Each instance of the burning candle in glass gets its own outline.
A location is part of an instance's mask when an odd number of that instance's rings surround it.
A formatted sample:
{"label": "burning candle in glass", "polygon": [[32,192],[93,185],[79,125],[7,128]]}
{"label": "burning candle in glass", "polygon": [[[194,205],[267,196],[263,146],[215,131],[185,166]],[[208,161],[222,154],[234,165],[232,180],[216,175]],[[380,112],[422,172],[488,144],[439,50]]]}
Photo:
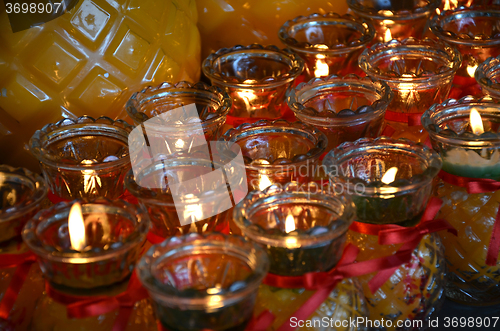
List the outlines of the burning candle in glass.
{"label": "burning candle in glass", "polygon": [[389,41],[392,39],[403,39],[411,37],[419,38],[423,37],[428,19],[435,11],[441,3],[441,0],[426,0],[422,1],[412,0],[383,1],[379,0],[347,0],[348,6],[356,15],[365,19],[373,24],[376,31],[375,40],[379,41]]}
{"label": "burning candle in glass", "polygon": [[282,187],[274,185],[263,191],[253,191],[239,204],[234,208],[234,219],[244,236],[264,247],[270,256],[270,272],[279,275],[297,276],[316,271],[327,271],[334,267],[342,255],[345,241],[345,235],[349,226],[355,217],[354,208],[351,201],[346,197],[335,195],[313,183],[303,184],[296,182],[291,182]]}
{"label": "burning candle in glass", "polygon": [[186,150],[190,144],[190,132],[195,132],[200,124],[207,141],[217,140],[222,133],[221,130],[231,106],[231,100],[226,92],[217,87],[209,86],[201,82],[194,84],[182,81],[174,84],[166,82],[156,87],[149,87],[132,95],[126,106],[127,112],[137,126],[146,123],[146,128],[151,147],[155,144],[154,139],[155,135],[163,138],[166,129],[171,127],[173,132],[169,136],[167,143],[172,151]]}
{"label": "burning candle in glass", "polygon": [[393,40],[386,43],[379,43],[364,51],[359,58],[359,66],[373,79],[384,81],[393,91],[394,97],[387,109],[385,116],[388,125],[394,130],[392,137],[397,138],[405,138],[418,142],[424,142],[428,135],[420,124],[420,118],[423,111],[435,103],[444,101],[448,96],[451,88],[454,75],[460,66],[461,60],[461,55],[456,49],[443,43],[428,39],[420,40],[410,38],[402,41]]}
{"label": "burning candle in glass", "polygon": [[246,122],[266,118],[270,119],[281,118],[286,108],[285,93],[287,89],[302,72],[304,67],[303,59],[287,49],[281,50],[275,46],[264,47],[257,44],[248,46],[236,46],[230,49],[222,48],[205,59],[202,65],[203,73],[211,80],[212,85],[224,88],[231,98],[233,105],[229,115],[233,117],[246,119]]}
{"label": "burning candle in glass", "polygon": [[494,6],[473,6],[469,8],[460,8],[453,10],[444,11],[432,18],[430,22],[430,29],[438,38],[457,48],[463,57],[463,61],[455,77],[453,83],[458,89],[458,93],[457,98],[470,94],[472,95],[481,96],[481,92],[477,87],[474,76],[477,66],[490,57],[495,57],[500,55],[500,29],[498,22],[500,19],[500,10]]}
{"label": "burning candle in glass", "polygon": [[[445,219],[458,230],[457,238],[442,232],[440,235],[446,248],[445,252],[449,271],[446,295],[454,300],[471,304],[486,305],[500,302],[500,291],[498,287],[500,280],[500,263],[487,264],[490,243],[499,206],[499,191],[493,189],[482,191],[485,193],[468,193],[466,186],[453,176],[465,177],[466,181],[474,180],[481,181],[487,179],[500,181],[500,105],[492,102],[491,99],[476,99],[472,97],[466,97],[457,101],[452,99],[440,104],[436,104],[424,113],[422,122],[429,134],[434,149],[438,151],[443,159],[443,172],[442,181],[438,187],[438,195],[445,201],[438,216]],[[498,252],[493,251],[492,257],[498,256]]]}
{"label": "burning candle in glass", "polygon": [[[28,252],[27,247],[22,244],[21,233],[26,222],[43,207],[47,192],[47,187],[42,177],[23,168],[14,168],[7,165],[0,165],[0,262],[6,255],[19,258],[9,266],[0,268],[0,300],[4,310],[9,305],[6,290],[15,282],[20,282],[22,277],[17,273],[25,261],[25,256]],[[34,309],[35,300],[43,293],[43,282],[41,272],[37,266],[28,266],[27,273],[12,308],[8,312],[8,322],[13,331],[17,329],[23,330],[27,328]],[[7,322],[0,318],[0,329],[8,330]]]}
{"label": "burning candle in glass", "polygon": [[114,121],[106,117],[96,119],[85,116],[75,119],[65,119],[53,124],[48,124],[42,130],[37,130],[30,140],[29,145],[30,152],[40,161],[41,169],[48,183],[49,189],[56,195],[63,199],[70,200],[81,198],[92,198],[103,196],[112,199],[119,197],[124,191],[123,179],[130,168],[130,162],[128,144],[128,135],[133,127],[120,120]]}
{"label": "burning candle in glass", "polygon": [[500,55],[495,58],[491,57],[484,62],[479,65],[475,72],[475,78],[478,83],[481,87],[483,94],[489,95],[494,101],[500,102]]}
{"label": "burning candle in glass", "polygon": [[[236,201],[241,194],[238,189],[242,191],[246,188],[244,169],[238,167],[232,163],[220,163],[201,154],[186,154],[178,153],[169,158],[160,158],[136,172],[129,171],[125,179],[125,184],[130,193],[137,197],[140,203],[148,210],[152,223],[152,232],[162,238],[194,232],[202,233],[211,231],[228,232],[228,225],[226,215],[232,204],[229,196],[231,193]],[[192,192],[204,192],[196,195]],[[226,181],[225,173],[228,177]]]}
{"label": "burning candle in glass", "polygon": [[269,261],[265,251],[260,247],[237,236],[226,236],[219,234],[210,233],[204,235],[192,234],[171,238],[150,248],[138,264],[137,273],[142,283],[150,293],[159,320],[164,328],[170,331],[191,330],[226,330],[243,331],[252,317],[258,287],[269,269]]}
{"label": "burning candle in glass", "polygon": [[30,249],[37,255],[40,266],[51,286],[58,289],[80,292],[85,295],[85,290],[115,284],[128,279],[136,263],[150,223],[146,211],[141,208],[119,200],[113,201],[103,198],[97,200],[66,203],[59,203],[50,208],[41,211],[27,223],[23,231],[23,239]]}
{"label": "burning candle in glass", "polygon": [[385,137],[374,139],[362,138],[354,142],[347,142],[328,153],[323,162],[329,172],[331,183],[335,191],[342,192],[351,196],[356,206],[357,221],[365,223],[380,224],[398,224],[404,226],[414,226],[420,221],[425,209],[432,190],[432,181],[441,168],[441,160],[438,154],[428,148],[405,139],[397,140]]}
{"label": "burning candle in glass", "polygon": [[386,83],[366,78],[361,78],[355,75],[348,75],[344,77],[331,76],[321,79],[314,79],[306,83],[301,84],[287,93],[287,101],[289,106],[294,112],[298,119],[321,130],[328,137],[328,151],[346,141],[353,141],[363,137],[378,137],[382,130],[385,111],[393,98],[393,94]]}
{"label": "burning candle in glass", "polygon": [[268,121],[263,120],[252,124],[243,124],[225,133],[222,139],[228,142],[239,144],[244,159],[249,190],[264,189],[273,184],[284,184],[294,180],[309,181],[320,175],[319,162],[319,157],[325,152],[328,141],[325,135],[319,130],[309,125],[300,122],[290,123],[284,120]]}
{"label": "burning candle in glass", "polygon": [[302,57],[305,63],[305,69],[303,75],[306,82],[315,77],[325,77],[333,74],[342,75],[358,71],[357,58],[365,46],[373,40],[375,31],[371,24],[348,15],[341,16],[335,13],[328,13],[323,15],[313,14],[307,17],[301,16],[286,22],[279,31],[279,37],[284,44]]}

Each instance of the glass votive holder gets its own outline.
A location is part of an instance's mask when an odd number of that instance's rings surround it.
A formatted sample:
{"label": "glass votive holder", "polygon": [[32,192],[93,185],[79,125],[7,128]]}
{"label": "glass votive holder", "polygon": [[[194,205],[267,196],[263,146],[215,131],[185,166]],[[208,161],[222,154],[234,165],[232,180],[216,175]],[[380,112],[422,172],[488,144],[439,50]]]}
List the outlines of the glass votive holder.
{"label": "glass votive holder", "polygon": [[357,63],[357,59],[364,47],[373,40],[375,33],[373,26],[367,22],[349,15],[341,15],[332,12],[322,15],[316,13],[306,17],[300,16],[292,20],[287,21],[281,28],[279,32],[279,38],[286,46],[302,57],[305,63],[303,75],[305,83],[315,77],[325,77],[333,74],[338,75],[344,75],[350,73],[355,73],[360,70]]}
{"label": "glass votive holder", "polygon": [[479,65],[475,72],[475,78],[477,82],[480,86],[484,94],[489,95],[494,101],[500,102],[500,55],[495,58],[491,57]]}
{"label": "glass votive holder", "polygon": [[269,261],[265,251],[258,246],[238,236],[226,236],[221,234],[209,233],[204,235],[192,234],[170,238],[158,245],[153,245],[137,265],[137,273],[140,280],[151,296],[158,319],[164,328],[170,330],[228,330],[243,331],[252,317],[258,288],[269,268]]}
{"label": "glass votive holder", "polygon": [[270,259],[270,272],[279,275],[296,276],[317,271],[328,271],[336,265],[342,254],[348,228],[355,217],[354,207],[351,200],[347,197],[333,194],[329,191],[314,183],[301,184],[297,182],[290,182],[283,186],[272,185],[263,191],[252,191],[234,208],[234,219],[244,236],[266,249]]}
{"label": "glass votive holder", "polygon": [[[148,122],[145,127],[150,141],[156,135],[163,137],[167,128],[172,129],[169,135],[172,141],[168,141],[171,151],[178,151],[189,146],[189,140],[190,132],[196,132],[198,125],[202,127],[206,140],[213,141],[217,140],[221,134],[222,128],[226,120],[226,116],[231,108],[231,100],[227,94],[218,87],[210,86],[202,82],[194,84],[184,81],[176,83],[165,82],[156,87],[148,87],[139,92],[134,93],[126,105],[127,113],[137,126]],[[178,139],[188,140],[185,144],[177,143]]]}
{"label": "glass votive holder", "polygon": [[472,6],[467,8],[461,7],[457,9],[453,10],[444,11],[432,18],[429,24],[432,32],[441,40],[457,48],[462,55],[463,59],[462,63],[456,74],[453,84],[457,89],[457,98],[469,95],[482,96],[481,92],[474,78],[474,74],[477,67],[489,57],[495,57],[500,55],[500,28],[497,23],[500,19],[500,6]]}
{"label": "glass votive holder", "polygon": [[346,141],[353,141],[363,137],[378,137],[382,131],[385,112],[393,97],[393,93],[386,83],[382,81],[375,81],[370,78],[361,78],[355,75],[348,75],[344,77],[332,76],[324,78],[317,78],[306,83],[302,83],[287,92],[287,103],[299,120],[321,130],[328,139],[328,145],[326,149],[328,151]]}
{"label": "glass votive holder", "polygon": [[[39,212],[27,223],[22,233],[24,241],[37,257],[41,269],[46,279],[53,288],[74,293],[87,294],[89,289],[101,288],[127,280],[131,274],[139,257],[141,247],[145,240],[150,224],[147,212],[140,207],[128,203],[122,200],[110,200],[103,197],[92,201],[84,200],[76,200],[70,203],[62,202]],[[82,232],[78,233],[83,236],[85,245],[74,247],[70,237],[69,216],[72,205],[77,202],[81,203],[82,219]]]}
{"label": "glass votive holder", "polygon": [[[141,205],[148,211],[152,224],[151,232],[162,239],[190,233],[220,232],[227,233],[229,229],[229,224],[226,216],[233,206],[229,196],[232,195],[235,201],[240,201],[239,196],[246,194],[245,187],[246,187],[244,170],[237,167],[227,169],[224,165],[201,154],[187,154],[177,153],[168,158],[158,159],[137,173],[130,171],[125,178],[125,184],[130,193],[136,197]],[[220,169],[235,171],[226,179],[227,172]],[[196,196],[191,192],[197,192]],[[237,191],[240,187],[242,192]]]}
{"label": "glass votive holder", "polygon": [[[439,176],[441,180],[436,188],[437,195],[444,201],[438,217],[446,220],[457,229],[458,233],[456,237],[443,232],[439,233],[446,248],[445,252],[448,268],[446,288],[446,295],[453,300],[467,304],[478,305],[498,304],[500,300],[500,263],[498,259],[500,255],[493,247],[495,229],[498,225],[498,215],[500,191],[491,184],[497,184],[500,179],[500,104],[493,102],[488,98],[477,99],[469,96],[458,100],[451,99],[433,106],[424,113],[422,122],[429,134],[433,148],[438,151],[443,160],[443,170]],[[480,115],[475,124],[471,114],[474,109]],[[477,131],[478,124],[482,124],[482,130]],[[475,184],[476,190],[471,189],[470,184]],[[487,184],[490,189],[480,189]]]}
{"label": "glass votive holder", "polygon": [[29,150],[39,161],[44,176],[52,193],[63,199],[68,200],[83,198],[93,198],[104,196],[110,199],[119,198],[124,192],[124,178],[130,167],[130,162],[128,144],[128,136],[133,127],[120,120],[114,121],[107,117],[94,118],[85,116],[74,119],[64,119],[54,124],[49,124],[34,133],[29,143]]}
{"label": "glass votive holder", "polygon": [[0,243],[5,242],[20,235],[24,226],[40,209],[43,201],[47,195],[47,186],[44,180],[41,176],[23,168],[16,168],[5,165],[0,165],[0,194],[2,198],[0,201]]}
{"label": "glass votive holder", "polygon": [[[396,224],[404,226],[414,226],[420,221],[425,210],[432,190],[432,181],[441,168],[442,162],[438,154],[429,148],[412,142],[406,139],[394,139],[386,137],[380,137],[375,139],[363,138],[353,142],[347,142],[329,152],[323,160],[329,174],[334,191],[350,195],[356,207],[357,220],[362,223],[383,224]],[[389,180],[383,176],[392,168],[397,168],[393,178]]]}
{"label": "glass votive holder", "polygon": [[281,50],[275,46],[265,46],[254,44],[249,46],[235,46],[231,48],[223,48],[208,56],[204,61],[202,65],[203,72],[213,85],[224,89],[229,95],[232,100],[232,107],[228,117],[228,124],[238,124],[242,117],[245,123],[261,119],[272,119],[281,118],[286,110],[285,93],[287,89],[302,72],[304,68],[304,62],[300,57],[291,51],[286,49]]}
{"label": "glass votive holder", "polygon": [[393,39],[405,39],[411,37],[418,38],[422,38],[427,27],[427,21],[441,3],[441,0],[432,0],[418,1],[414,0],[406,1],[391,1],[369,0],[347,0],[349,8],[358,16],[367,20],[372,23],[376,31],[375,40],[379,42],[387,42]]}
{"label": "glass votive holder", "polygon": [[393,129],[392,138],[404,138],[423,143],[428,135],[420,124],[420,118],[423,111],[435,103],[442,102],[447,98],[451,88],[454,75],[460,66],[461,60],[461,55],[456,49],[443,43],[429,39],[419,40],[410,38],[402,41],[395,40],[385,43],[376,44],[363,52],[359,58],[359,66],[373,79],[384,81],[390,87],[394,94],[394,98],[386,110],[385,117],[388,126]]}
{"label": "glass votive holder", "polygon": [[319,158],[326,150],[328,140],[322,132],[314,127],[300,122],[290,123],[284,120],[269,121],[263,120],[251,124],[248,123],[227,131],[221,139],[239,145],[245,163],[247,183],[249,191],[258,189],[262,190],[273,184],[281,185],[297,180],[304,182],[312,180],[321,175],[319,165]]}

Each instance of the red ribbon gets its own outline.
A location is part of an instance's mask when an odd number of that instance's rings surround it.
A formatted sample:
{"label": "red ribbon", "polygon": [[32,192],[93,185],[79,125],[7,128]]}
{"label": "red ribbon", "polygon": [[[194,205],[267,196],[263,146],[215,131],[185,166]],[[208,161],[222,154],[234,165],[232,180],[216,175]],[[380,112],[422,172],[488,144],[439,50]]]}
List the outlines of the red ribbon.
{"label": "red ribbon", "polygon": [[[275,318],[275,317],[272,313],[267,310],[265,310],[257,317],[252,318],[245,329],[245,331],[266,331],[272,324]],[[162,331],[169,331],[168,329],[163,326],[159,321],[158,324],[158,329]],[[212,331],[214,330],[208,329],[203,329],[200,331]]]}
{"label": "red ribbon", "polygon": [[[386,268],[378,272],[368,283],[371,292],[374,293],[383,285],[402,264],[410,262],[413,252],[426,234],[446,230],[457,236],[457,230],[445,220],[434,220],[442,205],[442,201],[438,198],[432,197],[429,202],[419,224],[413,227],[404,227],[393,224],[388,224],[384,225],[355,222],[351,225],[350,230],[360,233],[378,236],[378,241],[380,245],[386,245],[403,244],[395,254],[401,259],[402,263],[392,268]],[[386,259],[391,257],[385,257],[381,259]]]}
{"label": "red ribbon", "polygon": [[[348,244],[344,250],[342,257],[334,268],[327,272],[313,272],[300,276],[282,276],[274,274],[268,274],[264,280],[264,284],[276,287],[287,288],[303,288],[316,291],[288,320],[294,317],[298,320],[305,320],[326,300],[339,281],[348,278],[367,274],[383,269],[401,265],[401,256],[393,256],[390,258],[376,259],[360,262],[355,262],[359,249],[354,245]],[[280,326],[277,331],[291,331],[295,329],[290,325],[286,323]]]}
{"label": "red ribbon", "polygon": [[[500,182],[491,179],[475,178],[457,176],[441,170],[438,175],[444,182],[465,188],[469,194],[477,194],[498,191],[500,188]],[[486,260],[486,264],[490,266],[496,266],[498,260],[498,256],[500,252],[500,205],[496,215],[488,248]]]}
{"label": "red ribbon", "polygon": [[148,293],[142,286],[133,272],[126,291],[114,296],[75,296],[67,294],[54,289],[46,282],[46,290],[49,297],[66,306],[68,318],[74,318],[81,319],[105,314],[118,309],[119,311],[113,326],[112,331],[121,331],[126,329],[130,315],[136,302],[148,298]]}
{"label": "red ribbon", "polygon": [[408,124],[408,126],[416,126],[421,125],[421,119],[422,113],[403,113],[391,111],[387,110],[385,114],[385,119],[389,121],[399,122]]}
{"label": "red ribbon", "polygon": [[0,318],[7,320],[12,309],[15,303],[33,262],[36,262],[35,256],[30,252],[19,254],[2,254],[0,261],[0,269],[7,268],[16,267],[15,271],[0,303]]}

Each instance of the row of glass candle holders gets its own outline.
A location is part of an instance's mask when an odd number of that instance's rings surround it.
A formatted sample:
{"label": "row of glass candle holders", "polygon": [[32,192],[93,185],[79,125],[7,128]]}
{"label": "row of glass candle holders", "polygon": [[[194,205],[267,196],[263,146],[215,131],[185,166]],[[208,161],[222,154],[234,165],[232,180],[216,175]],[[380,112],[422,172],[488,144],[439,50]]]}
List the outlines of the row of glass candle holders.
{"label": "row of glass candle holders", "polygon": [[[50,125],[35,134],[31,142],[32,151],[39,158],[52,200],[102,196],[112,199],[124,196],[123,183],[139,201],[139,207],[123,201],[101,200],[83,203],[82,212],[85,220],[86,244],[80,247],[68,235],[69,203],[62,203],[40,211],[47,190],[42,179],[21,169],[2,166],[2,253],[18,255],[5,274],[1,288],[8,289],[28,250],[18,239],[22,226],[28,221],[23,233],[24,243],[37,255],[40,267],[49,284],[45,295],[38,302],[30,328],[44,331],[55,325],[67,326],[82,325],[98,331],[100,322],[108,330],[118,321],[116,310],[96,318],[77,319],[65,318],[66,300],[89,300],[123,292],[141,252],[151,219],[150,241],[168,240],[150,249],[138,265],[139,277],[153,299],[157,315],[164,327],[173,330],[213,329],[218,330],[241,330],[250,319],[257,288],[267,271],[278,276],[296,276],[331,270],[339,260],[345,242],[354,243],[360,250],[358,261],[390,256],[401,251],[401,242],[381,243],[380,233],[360,230],[364,224],[382,226],[379,230],[410,230],[407,236],[421,232],[408,262],[401,265],[378,290],[372,292],[371,281],[374,273],[359,277],[362,291],[354,278],[344,279],[312,316],[333,318],[338,321],[368,315],[371,319],[408,320],[427,320],[443,301],[445,257],[448,268],[447,295],[455,300],[476,304],[496,303],[500,301],[499,263],[487,263],[498,206],[495,188],[479,193],[468,193],[459,180],[450,180],[450,176],[495,184],[500,175],[498,163],[500,104],[468,97],[458,101],[452,100],[432,106],[421,118],[436,152],[407,140],[396,140],[385,137],[347,142],[329,152],[320,168],[319,157],[326,150],[327,138],[318,130],[303,123],[273,122],[264,121],[243,125],[226,133],[222,138],[238,144],[245,159],[249,187],[280,184],[248,194],[232,213],[219,203],[214,217],[181,226],[173,201],[170,185],[200,177],[197,188],[212,199],[185,204],[195,221],[205,205],[222,198],[211,193],[214,181],[205,181],[203,176],[217,168],[227,169],[221,183],[231,183],[243,174],[214,163],[232,160],[233,155],[214,161],[201,151],[191,152],[187,150],[152,159],[135,174],[130,168],[126,140],[131,127],[117,120],[83,118]],[[276,317],[272,329],[282,324],[314,293],[303,289],[281,289],[261,284],[255,311],[270,310]],[[458,230],[458,236],[442,231],[437,235],[429,232],[445,229],[428,227],[422,218],[432,191],[432,183],[441,168],[444,172],[435,192],[445,201],[439,215]],[[4,319],[26,325],[25,309],[33,309],[35,290],[41,291],[40,271],[32,267],[27,279],[39,287],[25,285],[18,295],[25,300]],[[129,326],[154,328],[151,308],[143,297],[128,322]],[[200,237],[186,233],[235,232],[239,230],[253,245],[234,236],[211,234]],[[227,184],[223,187],[239,202],[245,195]],[[470,113],[474,107],[480,115],[481,130],[473,124]],[[324,177],[321,171],[329,174],[330,186],[322,187]],[[141,177],[156,185],[138,186]],[[393,167],[398,170],[391,180],[385,176]],[[151,146],[157,137],[153,134],[148,139]],[[236,225],[229,231],[228,222]],[[145,123],[145,132],[151,132]]]}

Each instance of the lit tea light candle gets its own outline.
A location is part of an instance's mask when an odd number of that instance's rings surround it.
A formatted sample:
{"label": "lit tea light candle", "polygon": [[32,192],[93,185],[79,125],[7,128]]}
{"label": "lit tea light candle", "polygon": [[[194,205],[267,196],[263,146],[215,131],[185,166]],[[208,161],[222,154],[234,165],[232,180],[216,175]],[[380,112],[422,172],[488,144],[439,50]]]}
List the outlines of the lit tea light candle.
{"label": "lit tea light candle", "polygon": [[397,224],[405,226],[414,226],[420,221],[425,210],[432,188],[432,181],[441,168],[442,162],[437,153],[427,147],[413,143],[408,140],[397,140],[385,137],[374,139],[361,139],[355,142],[342,144],[327,154],[323,161],[329,172],[331,186],[337,192],[343,192],[352,197],[357,211],[357,221],[366,223],[383,224]]}
{"label": "lit tea light candle", "polygon": [[[449,173],[463,177],[500,179],[500,153],[497,145],[497,126],[494,113],[498,107],[487,98],[482,102],[469,97],[459,102],[449,101],[442,104],[437,104],[430,108],[422,117],[423,123],[435,143],[434,148],[439,150],[443,159],[443,170]],[[446,144],[442,144],[436,137],[446,137]]]}
{"label": "lit tea light candle", "polygon": [[261,175],[258,186],[259,190],[263,191],[265,189],[273,184],[267,175],[263,174],[265,175]]}
{"label": "lit tea light candle", "polygon": [[284,98],[287,89],[302,72],[304,68],[303,60],[294,53],[286,49],[281,50],[275,46],[263,46],[256,44],[248,46],[236,46],[232,48],[223,48],[211,54],[203,61],[202,67],[204,75],[209,78],[213,85],[224,89],[231,97],[233,105],[229,114],[233,119],[227,123],[235,126],[252,120],[281,118],[285,110]]}
{"label": "lit tea light candle", "polygon": [[373,26],[365,21],[349,15],[341,16],[332,12],[321,15],[313,14],[306,17],[300,16],[292,20],[287,21],[281,28],[278,34],[281,41],[300,56],[305,61],[305,69],[303,75],[306,82],[315,77],[325,77],[332,74],[342,75],[359,71],[356,61],[363,48],[373,40],[375,33]]}
{"label": "lit tea light candle", "polygon": [[345,234],[354,217],[354,212],[352,203],[349,199],[336,195],[313,184],[302,185],[296,182],[291,182],[282,187],[274,185],[263,191],[253,191],[234,209],[234,221],[245,237],[265,248],[269,255],[271,263],[270,272],[279,275],[302,275],[308,272],[329,270],[338,262],[343,250],[345,239]]}
{"label": "lit tea light candle", "polygon": [[24,241],[37,257],[42,270],[50,285],[58,289],[76,291],[100,287],[118,283],[127,279],[130,275],[139,256],[140,250],[150,226],[148,215],[144,209],[127,203],[121,200],[112,201],[102,198],[97,200],[72,203],[59,203],[50,208],[41,211],[27,223],[23,231],[23,237]]}

